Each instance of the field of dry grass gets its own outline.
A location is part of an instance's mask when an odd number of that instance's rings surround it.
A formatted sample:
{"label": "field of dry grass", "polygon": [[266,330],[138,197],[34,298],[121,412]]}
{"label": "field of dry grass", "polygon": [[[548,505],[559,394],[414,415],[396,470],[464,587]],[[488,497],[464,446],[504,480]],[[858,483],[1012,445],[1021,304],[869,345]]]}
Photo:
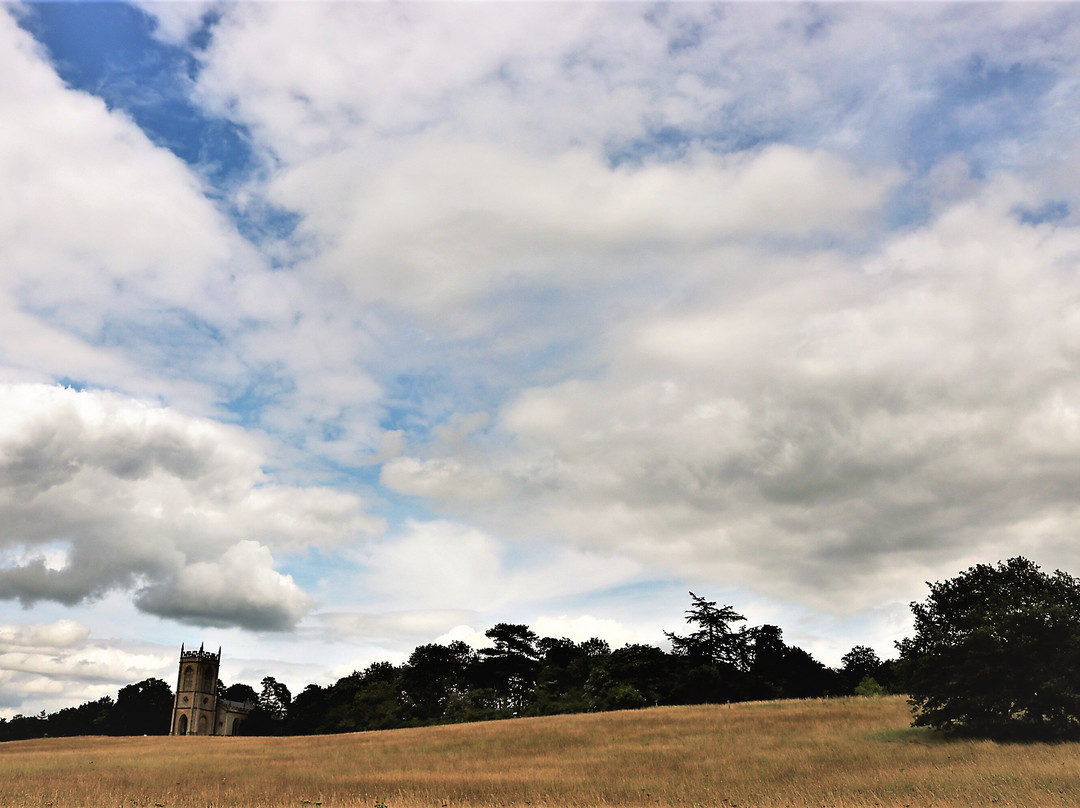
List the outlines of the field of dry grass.
{"label": "field of dry grass", "polygon": [[909,712],[902,697],[669,708],[346,735],[293,738],[98,738],[52,739],[0,744],[0,806],[127,808],[162,806],[181,808],[292,808],[385,805],[389,808],[429,808],[513,806],[741,806],[763,808],[822,806],[1080,806],[1080,744],[1009,744],[942,740],[925,731],[909,729]]}

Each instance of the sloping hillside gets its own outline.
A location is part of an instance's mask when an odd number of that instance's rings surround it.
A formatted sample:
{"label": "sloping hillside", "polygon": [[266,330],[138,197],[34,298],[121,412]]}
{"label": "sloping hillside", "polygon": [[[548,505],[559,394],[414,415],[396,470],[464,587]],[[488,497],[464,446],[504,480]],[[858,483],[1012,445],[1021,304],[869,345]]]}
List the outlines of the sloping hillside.
{"label": "sloping hillside", "polygon": [[346,735],[293,738],[79,738],[0,743],[0,806],[146,806],[271,808],[312,805],[402,808],[468,806],[595,806],[698,805],[721,806],[950,806],[1003,805],[1074,806],[1080,804],[1080,745],[1000,745],[987,742],[943,741],[924,731],[908,729],[909,713],[902,697],[676,707]]}

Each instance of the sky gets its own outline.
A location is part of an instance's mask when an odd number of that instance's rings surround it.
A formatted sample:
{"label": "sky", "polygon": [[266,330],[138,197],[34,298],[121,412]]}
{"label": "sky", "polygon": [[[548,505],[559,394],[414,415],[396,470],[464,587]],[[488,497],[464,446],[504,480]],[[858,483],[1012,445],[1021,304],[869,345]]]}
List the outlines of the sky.
{"label": "sky", "polygon": [[10,4],[0,8],[0,575],[0,717],[69,707],[155,675],[173,684],[180,645],[223,648],[222,679],[256,685],[270,674],[297,691],[383,660],[402,663],[416,645],[462,639],[479,645],[495,622],[527,623],[540,635],[664,645],[664,630],[681,631],[690,591],[728,605],[834,666],[854,644],[891,656],[929,582],[1014,556],[1080,574],[1080,50],[1080,5],[953,3],[154,3]]}

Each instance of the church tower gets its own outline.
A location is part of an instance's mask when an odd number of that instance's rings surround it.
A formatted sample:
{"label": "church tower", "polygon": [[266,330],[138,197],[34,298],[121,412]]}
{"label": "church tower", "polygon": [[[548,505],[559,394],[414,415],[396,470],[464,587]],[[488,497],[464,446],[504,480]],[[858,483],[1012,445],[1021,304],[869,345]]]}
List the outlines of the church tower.
{"label": "church tower", "polygon": [[181,647],[179,671],[170,735],[217,735],[215,722],[218,697],[217,691],[219,666],[221,653],[206,652],[201,644],[199,651],[186,651]]}

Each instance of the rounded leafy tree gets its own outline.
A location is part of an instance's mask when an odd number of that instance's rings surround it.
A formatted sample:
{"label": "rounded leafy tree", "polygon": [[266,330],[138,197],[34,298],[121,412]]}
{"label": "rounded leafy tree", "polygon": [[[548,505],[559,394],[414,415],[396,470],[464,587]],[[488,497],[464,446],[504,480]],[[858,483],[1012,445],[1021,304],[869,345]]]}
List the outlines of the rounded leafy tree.
{"label": "rounded leafy tree", "polygon": [[1060,571],[1048,575],[1028,559],[1018,557],[996,565],[977,565],[947,581],[930,584],[931,593],[925,602],[912,604],[915,618],[915,636],[899,642],[900,672],[915,710],[914,725],[931,727],[950,733],[997,738],[1067,738],[1080,736],[1080,580]]}

